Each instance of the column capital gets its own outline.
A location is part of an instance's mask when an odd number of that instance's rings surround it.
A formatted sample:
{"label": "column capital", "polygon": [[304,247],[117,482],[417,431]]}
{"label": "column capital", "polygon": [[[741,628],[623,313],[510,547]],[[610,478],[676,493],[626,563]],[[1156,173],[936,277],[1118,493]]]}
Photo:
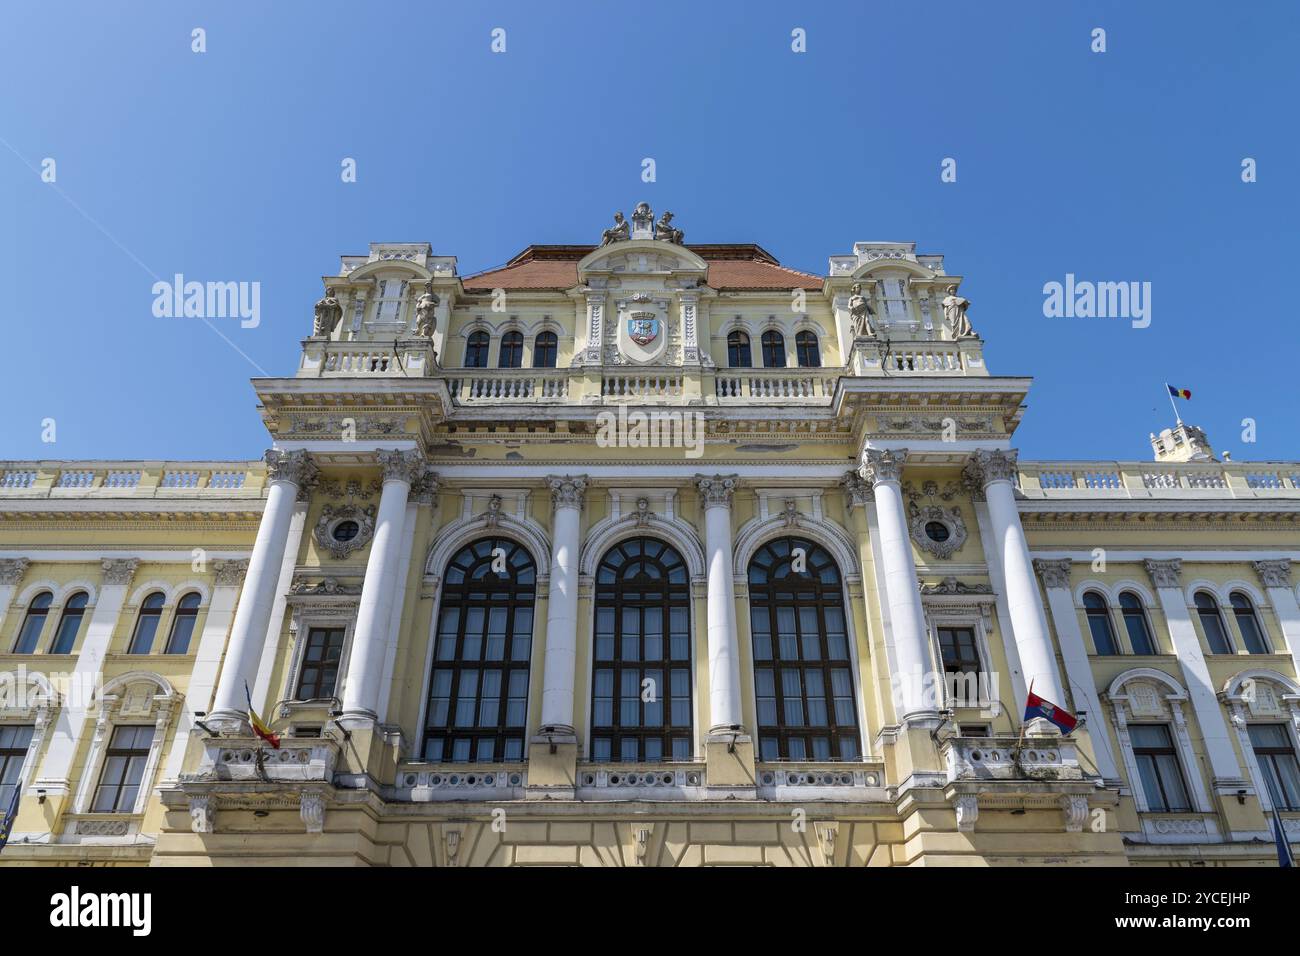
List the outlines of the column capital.
{"label": "column capital", "polygon": [[383,470],[383,482],[399,481],[411,486],[423,476],[426,462],[423,455],[417,448],[407,450],[380,450],[376,452],[376,457]]}
{"label": "column capital", "polygon": [[139,559],[102,559],[101,563],[103,583],[107,585],[117,585],[124,586],[129,585],[139,564]]}
{"label": "column capital", "polygon": [[1033,559],[1033,566],[1047,588],[1058,588],[1069,590],[1070,586],[1070,574],[1073,563],[1071,559]]}
{"label": "column capital", "polygon": [[703,505],[707,509],[713,507],[730,507],[733,495],[738,483],[738,476],[717,474],[712,476],[696,475],[694,479],[694,483]]}
{"label": "column capital", "polygon": [[856,471],[848,471],[840,480],[840,484],[844,491],[847,511],[856,506],[865,506],[874,500],[874,492],[872,486]]}
{"label": "column capital", "polygon": [[581,509],[583,503],[588,481],[586,476],[547,476],[547,485],[551,493],[553,507],[558,508],[564,507]]}
{"label": "column capital", "polygon": [[30,560],[26,558],[14,558],[12,559],[0,559],[0,585],[8,585],[15,586],[19,584],[30,564]]}
{"label": "column capital", "polygon": [[964,475],[979,487],[983,488],[996,481],[1007,481],[1014,484],[1018,469],[1018,452],[1014,450],[978,450],[972,454],[970,461],[964,470]]}
{"label": "column capital", "polygon": [[1254,561],[1250,563],[1259,578],[1263,587],[1268,588],[1278,587],[1288,589],[1292,588],[1291,571],[1291,563],[1289,559]]}
{"label": "column capital", "polygon": [[1181,588],[1181,559],[1174,558],[1166,560],[1145,559],[1143,563],[1145,569],[1153,584],[1157,589],[1166,588]]}
{"label": "column capital", "polygon": [[883,482],[898,482],[901,478],[902,468],[908,454],[908,448],[880,449],[868,448],[863,451],[861,473],[863,478],[871,484],[873,488]]}
{"label": "column capital", "polygon": [[245,578],[249,564],[249,559],[241,559],[237,560],[217,560],[213,562],[213,566],[215,574],[215,586],[220,587],[237,587],[241,586]]}
{"label": "column capital", "polygon": [[314,484],[318,476],[318,469],[310,454],[304,450],[287,451],[278,449],[268,449],[264,455],[264,461],[268,467],[268,482],[286,481],[300,487],[308,487]]}

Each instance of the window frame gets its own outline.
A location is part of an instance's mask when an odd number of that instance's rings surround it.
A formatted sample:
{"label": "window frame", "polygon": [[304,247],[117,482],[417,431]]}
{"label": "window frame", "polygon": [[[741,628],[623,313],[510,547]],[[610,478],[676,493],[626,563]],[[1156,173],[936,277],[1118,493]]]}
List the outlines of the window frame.
{"label": "window frame", "polygon": [[760,336],[760,352],[762,359],[762,367],[766,369],[783,369],[788,368],[784,334],[777,329],[768,329]]}
{"label": "window frame", "polygon": [[[134,656],[147,656],[153,653],[153,644],[156,640],[161,626],[163,613],[166,607],[167,596],[162,590],[154,590],[145,595],[141,600],[127,645],[126,654]],[[144,650],[137,649],[141,633],[141,627],[146,617],[154,618],[148,645]],[[154,597],[159,599],[156,608],[147,606]]]}
{"label": "window frame", "polygon": [[[1271,639],[1254,601],[1244,590],[1237,588],[1230,592],[1228,602],[1241,643],[1241,648],[1250,654],[1266,655],[1274,653]],[[1242,626],[1243,619],[1248,620],[1253,628],[1260,648],[1256,650],[1251,647],[1252,640]],[[1244,608],[1238,605],[1238,599],[1245,604]]]}
{"label": "window frame", "polygon": [[558,336],[554,331],[544,330],[537,333],[534,339],[532,361],[532,369],[556,369],[558,361]]}
{"label": "window frame", "polygon": [[[749,369],[753,367],[752,356],[752,345],[750,337],[746,331],[741,329],[735,329],[727,334],[727,354],[728,368],[741,369]],[[743,358],[743,362],[738,360]]]}
{"label": "window frame", "polygon": [[[159,729],[156,725],[121,722],[113,725],[101,752],[95,784],[91,792],[88,812],[96,814],[136,814],[142,797],[147,794],[150,782],[147,777],[150,770],[151,757],[157,749]],[[112,785],[117,792],[112,808],[102,810],[99,806],[100,793],[105,787],[105,775],[109,772],[110,762],[116,757],[127,757],[122,775],[118,782]],[[130,729],[133,733],[147,729],[150,733],[148,747],[113,747],[119,733]],[[131,787],[135,792],[129,808],[125,808],[120,804],[127,786],[125,782],[133,765],[139,767],[139,776]]]}
{"label": "window frame", "polygon": [[[35,749],[41,742],[36,721],[18,720],[0,723],[0,732],[9,729],[28,730],[27,740],[23,748],[13,747],[0,748],[0,787],[16,786],[21,796],[28,783],[29,771],[35,763]],[[0,816],[8,811],[12,794],[6,795],[0,791]],[[4,784],[5,775],[11,772],[14,778],[11,784]]]}
{"label": "window frame", "polygon": [[[292,701],[299,703],[324,700],[335,701],[341,699],[339,694],[344,654],[348,638],[348,628],[340,622],[335,621],[328,624],[315,623],[307,626],[298,660],[298,667],[294,677]],[[313,634],[320,632],[326,635],[326,651],[329,647],[329,635],[338,631],[338,655],[332,663],[334,672],[333,683],[328,695],[317,693],[311,696],[304,696],[303,691],[304,673],[310,665],[321,668],[321,664],[312,664],[308,660]],[[316,689],[321,690],[322,679],[318,676]]]}
{"label": "window frame", "polygon": [[[184,656],[195,652],[195,638],[198,632],[198,619],[203,609],[203,593],[191,590],[184,593],[175,602],[166,640],[164,643],[162,653],[176,656]],[[186,638],[186,650],[175,650],[178,628],[182,621],[189,621],[189,633]],[[194,599],[192,607],[185,607],[186,603],[190,598]]]}
{"label": "window frame", "polygon": [[[1107,596],[1099,590],[1089,588],[1082,596],[1082,603],[1094,655],[1104,657],[1121,656],[1124,652],[1111,619],[1111,608]],[[1098,627],[1104,629],[1105,637],[1111,647],[1105,651],[1100,645],[1097,634]],[[1101,606],[1090,606],[1089,600],[1094,598]]]}
{"label": "window frame", "polygon": [[463,363],[463,367],[469,369],[488,369],[491,345],[491,336],[489,332],[483,329],[476,329],[467,334]]}
{"label": "window frame", "polygon": [[[35,654],[39,652],[40,642],[54,605],[54,592],[47,589],[35,593],[28,602],[13,645],[12,654]],[[34,615],[39,615],[40,623],[34,635],[24,641],[30,622],[34,620]],[[36,608],[36,601],[45,598],[43,606]],[[30,643],[29,647],[24,650],[24,645]]]}
{"label": "window frame", "polygon": [[[79,589],[70,594],[62,603],[59,618],[47,654],[70,654],[74,653],[89,604],[90,596],[89,592]],[[76,622],[66,649],[61,651],[60,648],[66,625],[75,614]],[[78,598],[82,599],[80,605],[76,607],[72,606]]]}
{"label": "window frame", "polygon": [[[820,348],[820,338],[817,333],[809,329],[802,329],[795,334],[797,368],[818,368],[822,367]],[[811,361],[805,361],[810,357]]]}
{"label": "window frame", "polygon": [[[1131,739],[1133,728],[1160,728],[1168,746],[1155,747],[1145,746],[1139,747],[1134,741],[1130,744],[1139,777],[1134,784],[1142,789],[1147,813],[1194,813],[1192,792],[1188,782],[1188,776],[1173,729],[1168,722],[1156,721],[1143,721],[1127,725]],[[1162,805],[1158,807],[1152,806],[1152,796],[1147,790],[1147,779],[1143,772],[1143,757],[1170,757],[1186,806],[1171,807],[1164,776],[1159,768],[1169,765],[1153,759],[1150,763]]]}
{"label": "window frame", "polygon": [[[1218,655],[1235,654],[1236,650],[1226,621],[1223,616],[1221,604],[1213,593],[1206,589],[1202,588],[1194,591],[1193,604],[1209,654]],[[1224,650],[1216,650],[1210,629],[1207,625],[1207,619],[1217,622],[1217,630],[1225,646]],[[1203,596],[1209,603],[1210,607],[1202,607],[1200,600]]]}
{"label": "window frame", "polygon": [[[1268,795],[1269,802],[1274,809],[1290,812],[1300,811],[1300,785],[1292,798],[1288,798],[1285,787],[1281,787],[1283,802],[1279,803],[1278,796],[1272,785],[1272,779],[1281,783],[1282,776],[1273,765],[1277,756],[1288,757],[1295,768],[1295,778],[1300,780],[1300,752],[1297,748],[1294,723],[1279,719],[1249,721],[1246,727],[1246,737],[1250,745],[1251,754],[1259,771],[1259,781]],[[1254,727],[1278,727],[1287,742],[1285,746],[1271,747],[1261,750],[1250,731]],[[1270,771],[1266,773],[1261,762],[1261,752],[1269,758]]]}
{"label": "window frame", "polygon": [[501,335],[498,346],[498,358],[497,367],[500,370],[519,369],[523,368],[524,338],[523,333],[516,329],[509,329]]}
{"label": "window frame", "polygon": [[[1161,653],[1150,619],[1145,601],[1139,593],[1130,589],[1120,591],[1117,602],[1130,652],[1138,656],[1155,656]],[[1142,629],[1148,650],[1139,650],[1133,638],[1133,630],[1130,624],[1130,618],[1136,618]],[[1131,598],[1136,604],[1135,608],[1124,607],[1125,598]]]}

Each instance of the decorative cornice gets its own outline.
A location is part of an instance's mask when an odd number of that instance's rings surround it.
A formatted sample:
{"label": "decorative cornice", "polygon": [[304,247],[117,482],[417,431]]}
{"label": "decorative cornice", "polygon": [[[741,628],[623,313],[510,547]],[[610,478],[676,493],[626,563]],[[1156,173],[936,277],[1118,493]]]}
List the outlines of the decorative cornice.
{"label": "decorative cornice", "polygon": [[992,594],[992,589],[990,585],[981,583],[969,584],[960,581],[954,576],[946,576],[940,583],[920,585],[919,592],[924,596],[940,595]]}
{"label": "decorative cornice", "polygon": [[588,482],[587,476],[566,476],[549,476],[546,480],[551,493],[553,506],[557,508],[562,507],[581,508]]}
{"label": "decorative cornice", "polygon": [[874,500],[874,492],[872,487],[857,471],[849,471],[841,478],[839,483],[844,490],[846,509],[850,511],[856,506],[865,506]]}
{"label": "decorative cornice", "polygon": [[1006,481],[1014,483],[1018,470],[1018,453],[1014,450],[980,450],[973,453],[969,469],[978,482],[983,488],[996,481]]}
{"label": "decorative cornice", "polygon": [[901,480],[902,468],[908,453],[907,448],[893,449],[878,449],[868,448],[863,451],[862,477],[874,486],[887,481],[897,482]]}
{"label": "decorative cornice", "polygon": [[1147,573],[1156,588],[1181,588],[1181,559],[1176,559],[1161,560],[1145,559],[1143,563]]}
{"label": "decorative cornice", "polygon": [[412,487],[424,476],[426,465],[423,454],[414,448],[409,450],[380,450],[376,452],[376,457],[383,470],[383,482],[400,481]]}
{"label": "decorative cornice", "polygon": [[716,475],[712,476],[696,475],[694,481],[702,503],[705,508],[716,507],[730,507],[733,495],[738,482],[738,475]]}
{"label": "decorative cornice", "polygon": [[1268,588],[1277,587],[1291,590],[1292,584],[1289,559],[1253,561],[1251,565],[1259,578],[1263,587]]}
{"label": "decorative cornice", "polygon": [[276,449],[268,449],[263,456],[268,469],[268,482],[286,481],[304,489],[316,484],[319,472],[317,466],[309,453],[303,450],[287,451]]}
{"label": "decorative cornice", "polygon": [[1041,578],[1046,588],[1058,588],[1069,589],[1072,564],[1072,559],[1034,559],[1033,566]]}
{"label": "decorative cornice", "polygon": [[135,558],[129,559],[103,559],[101,563],[103,584],[125,586],[130,584],[140,562]]}
{"label": "decorative cornice", "polygon": [[336,577],[325,576],[320,582],[314,584],[302,578],[295,578],[291,585],[290,592],[295,595],[314,595],[347,596],[359,595],[361,591],[361,585],[349,585],[341,584]]}
{"label": "decorative cornice", "polygon": [[219,587],[224,586],[242,586],[249,564],[249,559],[239,559],[237,560],[217,560],[213,562],[213,566],[215,574],[215,585]]}
{"label": "decorative cornice", "polygon": [[15,558],[13,559],[0,559],[0,585],[16,586],[20,583],[31,562],[26,558]]}

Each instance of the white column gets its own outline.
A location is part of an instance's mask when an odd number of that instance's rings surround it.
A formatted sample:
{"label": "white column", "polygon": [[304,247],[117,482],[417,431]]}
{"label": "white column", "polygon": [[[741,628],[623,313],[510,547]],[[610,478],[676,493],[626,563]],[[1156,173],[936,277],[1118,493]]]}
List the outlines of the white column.
{"label": "white column", "polygon": [[1092,743],[1099,773],[1106,781],[1116,781],[1120,779],[1108,729],[1100,703],[1090,662],[1075,608],[1071,586],[1070,571],[1072,562],[1068,559],[1054,560],[1039,559],[1033,562],[1044,584],[1054,627],[1061,649],[1066,671],[1077,705],[1087,712],[1089,737]]}
{"label": "white column", "polygon": [[[1251,562],[1258,576],[1278,619],[1297,674],[1300,674],[1300,604],[1297,600],[1291,577],[1290,561],[1286,559]],[[1274,652],[1281,650],[1274,645]]]}
{"label": "white column", "polygon": [[385,470],[375,530],[362,587],[343,696],[344,723],[362,725],[379,720],[378,708],[389,622],[398,579],[406,573],[399,561],[408,499],[412,484],[423,474],[424,460],[418,451],[380,451],[375,454]]}
{"label": "white column", "polygon": [[[2,633],[5,620],[16,591],[30,563],[27,558],[17,558],[13,559],[0,559],[0,633]],[[9,648],[0,648],[0,652],[9,650]]]}
{"label": "white column", "polygon": [[294,504],[275,593],[255,680],[251,685],[253,704],[260,716],[263,707],[270,709],[277,701],[271,695],[271,678],[287,643],[284,624],[288,602],[306,523],[310,502],[301,495]]}
{"label": "white column", "polygon": [[710,734],[736,733],[742,727],[740,659],[734,596],[731,502],[736,482],[736,476],[696,476],[696,485],[705,513],[705,537],[707,565],[707,645],[709,657]]}
{"label": "white column", "polygon": [[277,584],[296,498],[301,487],[315,481],[317,467],[305,451],[286,452],[272,449],[266,453],[269,490],[231,631],[210,721],[218,729],[236,732],[247,731],[247,687],[251,688],[264,644],[277,590]]}
{"label": "white column", "polygon": [[[415,533],[418,525],[421,506],[430,504],[434,498],[432,492],[426,489],[418,492],[413,486],[411,499],[407,506],[398,567],[404,569],[396,584],[386,639],[378,712],[386,714],[394,686],[394,676],[401,633],[402,610],[405,605],[410,575]],[[436,478],[426,476],[425,480],[436,482]]]}
{"label": "white column", "polygon": [[543,674],[541,724],[551,732],[563,736],[574,735],[574,692],[576,672],[578,565],[580,549],[580,517],[587,481],[582,475],[547,478],[553,501],[552,550]]}
{"label": "white column", "polygon": [[1158,595],[1193,708],[1209,757],[1214,785],[1235,790],[1242,779],[1242,773],[1231,743],[1227,726],[1181,584],[1181,559],[1157,560],[1146,559],[1144,564]]}
{"label": "white column", "polygon": [[223,653],[234,616],[234,611],[249,564],[248,560],[214,561],[215,585],[208,605],[204,627],[199,639],[194,663],[175,735],[164,768],[161,783],[175,783],[182,770],[195,712],[207,710],[216,685]]}
{"label": "white column", "polygon": [[907,449],[866,449],[863,454],[862,476],[871,483],[880,535],[880,550],[897,662],[893,691],[896,718],[900,723],[914,719],[936,717],[939,707],[938,690],[943,684],[929,678],[933,670],[917,573],[900,486],[902,467],[907,454]]}
{"label": "white column", "polygon": [[1001,564],[1009,615],[1024,677],[1035,694],[1059,706],[1068,706],[1069,698],[1065,693],[1046,622],[1046,618],[1014,495],[1013,479],[1016,469],[1016,452],[981,451],[976,453],[973,464],[985,493],[996,552]]}
{"label": "white column", "polygon": [[103,577],[96,603],[75,665],[73,682],[60,711],[36,783],[37,788],[47,790],[51,795],[68,793],[71,767],[85,726],[88,709],[94,695],[102,681],[102,661],[109,648],[127,592],[139,562],[135,559],[104,559],[102,563]]}

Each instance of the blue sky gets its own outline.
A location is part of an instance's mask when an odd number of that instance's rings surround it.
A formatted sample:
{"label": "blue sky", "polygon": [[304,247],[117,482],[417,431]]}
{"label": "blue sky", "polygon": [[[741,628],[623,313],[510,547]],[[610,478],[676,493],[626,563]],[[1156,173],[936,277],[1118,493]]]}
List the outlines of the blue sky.
{"label": "blue sky", "polygon": [[[960,275],[993,373],[1036,377],[1016,445],[1030,458],[1150,458],[1147,434],[1171,422],[1163,381],[1194,391],[1184,413],[1238,460],[1300,458],[1294,377],[1300,310],[1292,276],[1300,253],[1296,54],[1300,9],[1296,3],[695,2],[409,3],[250,2],[44,3],[9,6],[0,43],[0,281],[6,293],[0,458],[248,458],[267,446],[248,377],[292,374],[323,275],[374,240],[423,241],[458,258],[463,275],[501,263],[529,243],[595,242],[613,210],[643,200],[674,211],[690,242],[757,241],[789,266],[824,274],[828,257],[861,240],[913,240]],[[213,320],[237,350],[198,320],[154,318],[151,285],[180,271],[192,279],[261,282],[261,325]],[[1069,273],[1088,280],[1152,282],[1152,325],[1137,330],[1125,319],[1044,318],[1042,285]],[[1258,183],[1241,182],[1242,158],[1258,161]],[[340,181],[342,158],[357,159],[358,182]],[[1107,30],[1107,53],[1090,52],[1092,28]],[[939,181],[944,157],[957,159],[957,183]],[[807,53],[790,52],[793,28],[807,30]],[[640,161],[656,159],[657,183],[642,184]],[[207,53],[190,52],[193,28],[206,29]],[[506,29],[506,54],[489,50],[494,27]],[[1241,420],[1257,420],[1257,442],[1243,444]],[[44,158],[56,159],[57,182],[40,181]],[[56,420],[56,443],[41,442],[45,418]]]}

